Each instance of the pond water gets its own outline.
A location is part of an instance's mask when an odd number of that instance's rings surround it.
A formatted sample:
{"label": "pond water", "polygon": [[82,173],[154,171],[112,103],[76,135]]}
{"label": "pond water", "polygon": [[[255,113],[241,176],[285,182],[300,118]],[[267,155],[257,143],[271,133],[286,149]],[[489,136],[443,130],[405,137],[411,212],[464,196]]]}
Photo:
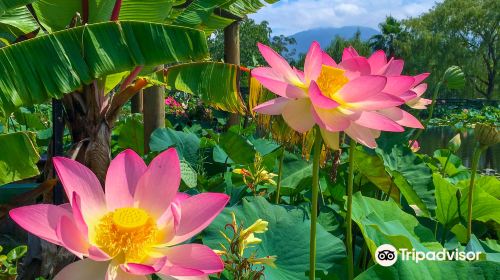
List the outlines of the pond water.
{"label": "pond water", "polygon": [[[452,137],[456,135],[456,131],[450,127],[433,127],[428,129],[420,136],[419,141],[421,149],[419,152],[431,155],[437,149],[446,148],[448,142]],[[461,132],[461,146],[457,153],[457,154],[462,160],[464,166],[470,167],[472,162],[473,153],[476,142],[474,138],[474,129],[468,129],[467,131]],[[500,145],[499,144],[488,148],[487,151],[482,154],[479,167],[481,170],[488,169],[492,169],[498,172],[500,168]]]}

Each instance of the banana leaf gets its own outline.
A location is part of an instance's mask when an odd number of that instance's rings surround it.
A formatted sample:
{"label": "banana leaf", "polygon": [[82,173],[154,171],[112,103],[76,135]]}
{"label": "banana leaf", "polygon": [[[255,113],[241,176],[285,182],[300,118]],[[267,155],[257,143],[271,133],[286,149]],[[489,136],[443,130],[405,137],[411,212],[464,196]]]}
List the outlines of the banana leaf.
{"label": "banana leaf", "polygon": [[31,3],[35,1],[36,0],[0,0],[0,16],[1,16],[6,12],[12,9],[18,8],[19,7],[24,6]]}
{"label": "banana leaf", "polygon": [[84,85],[108,75],[133,69],[138,66],[143,66],[147,67],[183,61],[193,61],[203,59],[208,56],[208,49],[204,33],[198,30],[180,27],[142,22],[123,21],[94,24],[70,29],[29,40],[0,49],[0,118],[4,117],[17,108],[43,102],[51,98],[59,98],[80,88]]}
{"label": "banana leaf", "polygon": [[166,84],[167,88],[184,92],[196,95],[215,108],[226,111],[244,113],[245,109],[244,103],[241,97],[239,86],[240,70],[238,65],[213,62],[200,62],[198,63],[191,63],[178,65],[171,67],[164,71],[156,72],[153,78]]}
{"label": "banana leaf", "polygon": [[242,18],[249,14],[256,13],[260,9],[265,6],[265,3],[272,4],[277,2],[280,0],[233,0],[220,7],[226,10],[230,12],[230,13],[234,15]]}
{"label": "banana leaf", "polygon": [[34,31],[39,28],[37,23],[29,11],[26,7],[20,7],[13,9],[6,12],[0,16],[0,47],[4,46],[9,45],[15,41],[19,37]]}

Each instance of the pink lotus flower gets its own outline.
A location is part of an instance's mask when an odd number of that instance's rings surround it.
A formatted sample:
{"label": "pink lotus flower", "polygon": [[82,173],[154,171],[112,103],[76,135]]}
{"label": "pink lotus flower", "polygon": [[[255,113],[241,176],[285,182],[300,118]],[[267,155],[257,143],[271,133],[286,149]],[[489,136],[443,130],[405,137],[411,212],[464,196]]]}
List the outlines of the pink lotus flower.
{"label": "pink lotus flower", "polygon": [[406,105],[414,109],[427,109],[428,105],[432,104],[432,100],[423,98],[421,97],[425,92],[427,89],[427,84],[423,83],[411,89],[411,90],[418,96],[413,99],[406,101]]}
{"label": "pink lotus flower", "polygon": [[11,210],[10,215],[15,222],[28,231],[50,242],[64,247],[82,259],[64,268],[54,279],[59,280],[83,280],[96,279],[119,280],[132,279],[136,280],[147,279],[147,275],[155,273],[164,279],[207,280],[209,274],[221,272],[224,268],[224,264],[218,255],[208,247],[200,244],[181,244],[197,234],[212,222],[217,215],[222,211],[229,199],[228,195],[215,193],[204,193],[190,197],[186,194],[177,192],[180,182],[180,168],[178,156],[175,149],[170,149],[157,156],[148,167],[139,156],[131,150],[127,150],[118,155],[112,162],[107,173],[105,194],[96,177],[89,169],[75,161],[60,157],[54,158],[54,165],[70,202],[59,206],[43,204],[22,207]]}
{"label": "pink lotus flower", "polygon": [[403,68],[403,61],[391,59],[388,63],[384,52],[378,51],[368,58],[362,57],[351,47],[344,50],[342,61],[338,64],[322,50],[317,42],[313,42],[306,56],[303,72],[290,67],[286,60],[269,47],[259,44],[259,49],[270,67],[260,67],[253,70],[252,75],[268,89],[280,96],[261,104],[253,109],[257,112],[270,115],[281,115],[290,127],[299,132],[305,132],[311,129],[314,125],[318,125],[326,144],[334,149],[338,148],[338,132],[343,131],[353,139],[369,147],[376,147],[375,139],[380,135],[380,131],[392,131],[399,132],[404,131],[403,126],[418,128],[424,128],[414,116],[397,107],[418,96],[413,90],[429,74],[422,74],[414,77],[400,75]]}
{"label": "pink lotus flower", "polygon": [[414,152],[416,153],[417,152],[420,150],[420,146],[418,141],[415,140],[415,142],[414,140],[412,144],[411,141],[412,143],[411,139],[409,142],[411,145],[410,149]]}

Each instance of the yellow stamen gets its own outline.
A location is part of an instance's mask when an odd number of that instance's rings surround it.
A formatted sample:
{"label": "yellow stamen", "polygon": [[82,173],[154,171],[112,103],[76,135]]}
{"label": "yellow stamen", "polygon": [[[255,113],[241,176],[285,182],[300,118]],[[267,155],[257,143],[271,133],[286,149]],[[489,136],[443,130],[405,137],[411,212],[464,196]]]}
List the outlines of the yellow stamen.
{"label": "yellow stamen", "polygon": [[132,230],[144,226],[148,220],[149,216],[146,211],[138,208],[121,208],[116,210],[113,214],[113,221],[115,225],[121,229],[126,230]]}
{"label": "yellow stamen", "polygon": [[329,66],[323,65],[319,76],[317,80],[318,87],[319,87],[324,95],[332,99],[335,99],[335,95],[343,86],[349,82],[349,79],[344,75],[345,71],[341,69]]}
{"label": "yellow stamen", "polygon": [[159,230],[154,219],[145,211],[139,208],[120,208],[103,216],[97,224],[93,235],[92,242],[94,244],[112,257],[119,258],[119,261],[124,263],[131,262],[140,262],[147,258],[153,246],[159,242]]}

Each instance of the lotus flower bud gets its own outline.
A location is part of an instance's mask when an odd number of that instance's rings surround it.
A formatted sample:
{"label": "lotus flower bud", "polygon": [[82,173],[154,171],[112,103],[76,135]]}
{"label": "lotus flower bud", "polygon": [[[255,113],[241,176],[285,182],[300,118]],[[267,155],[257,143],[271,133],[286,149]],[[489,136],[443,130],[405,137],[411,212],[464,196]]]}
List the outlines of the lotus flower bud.
{"label": "lotus flower bud", "polygon": [[420,150],[420,146],[418,141],[415,140],[415,142],[414,140],[412,144],[411,142],[413,141],[410,141],[411,146],[410,149],[414,152],[416,153],[417,152]]}
{"label": "lotus flower bud", "polygon": [[454,153],[460,148],[461,144],[461,138],[459,133],[458,132],[448,143],[448,149],[452,151]]}
{"label": "lotus flower bud", "polygon": [[463,72],[460,67],[456,66],[450,66],[445,72],[443,77],[443,81],[449,89],[461,89],[464,87],[465,83],[465,77]]}
{"label": "lotus flower bud", "polygon": [[484,124],[476,124],[474,132],[476,138],[479,143],[483,146],[491,146],[500,143],[500,133],[498,127],[494,125]]}

